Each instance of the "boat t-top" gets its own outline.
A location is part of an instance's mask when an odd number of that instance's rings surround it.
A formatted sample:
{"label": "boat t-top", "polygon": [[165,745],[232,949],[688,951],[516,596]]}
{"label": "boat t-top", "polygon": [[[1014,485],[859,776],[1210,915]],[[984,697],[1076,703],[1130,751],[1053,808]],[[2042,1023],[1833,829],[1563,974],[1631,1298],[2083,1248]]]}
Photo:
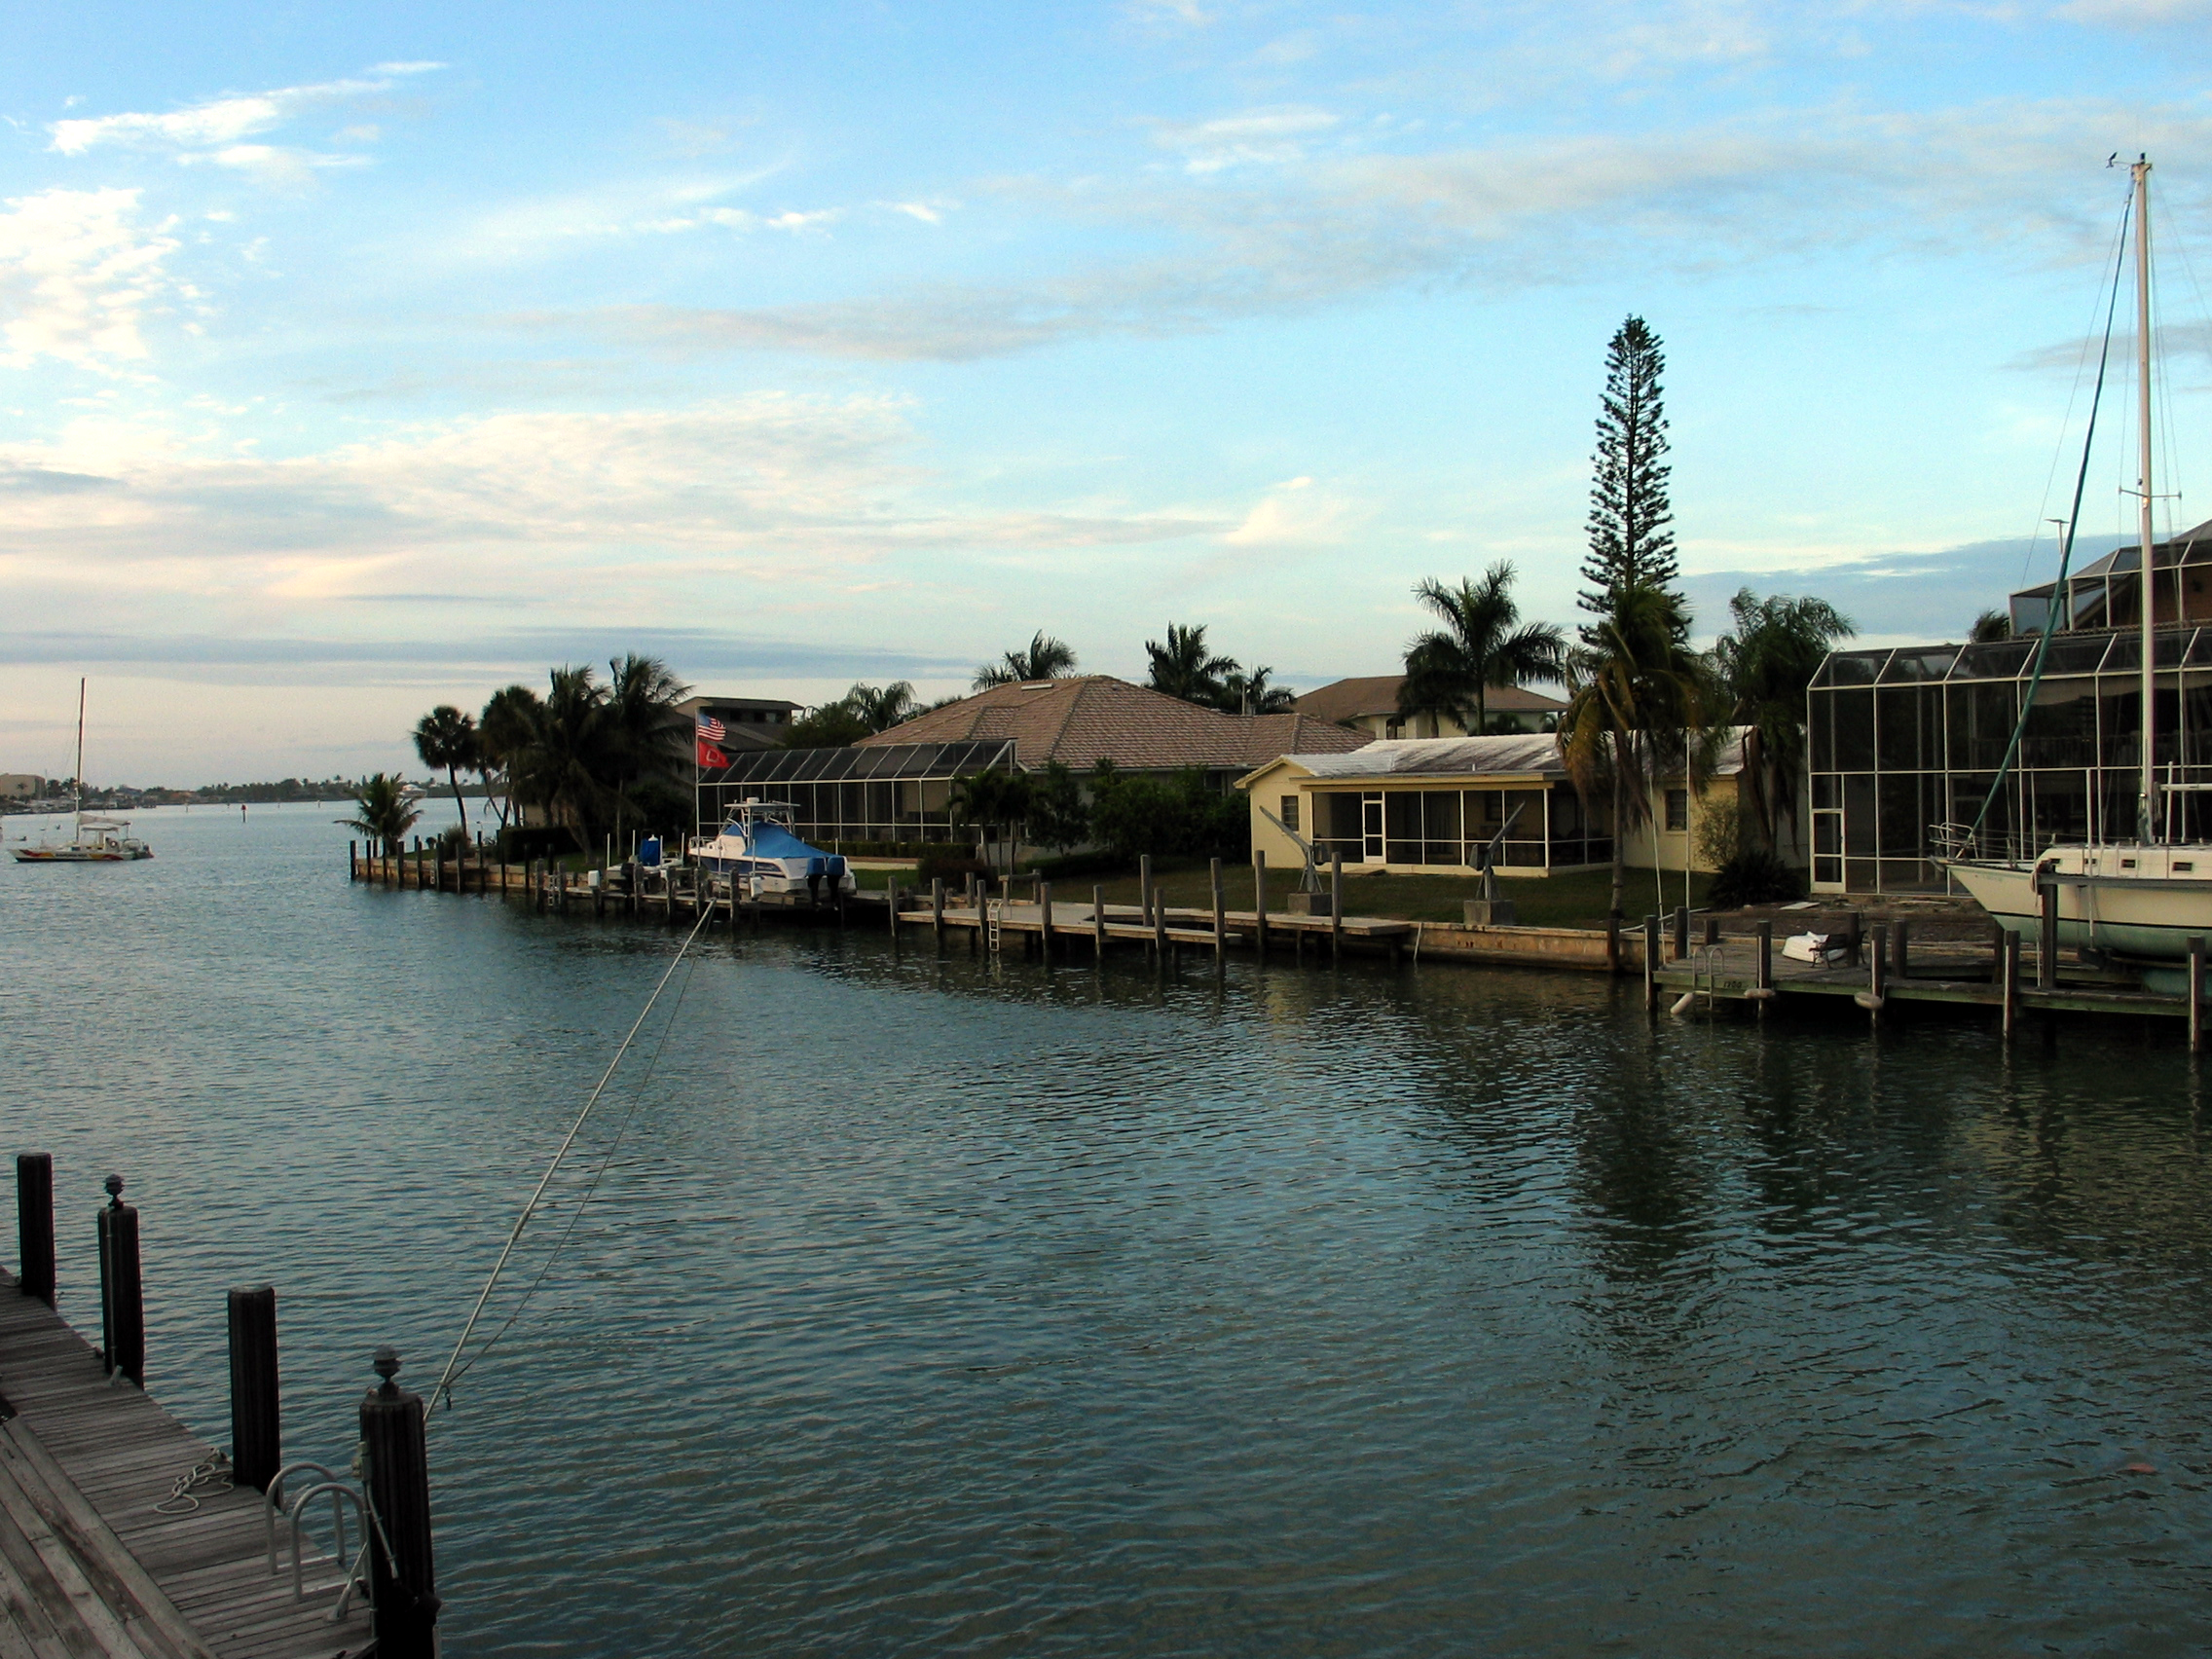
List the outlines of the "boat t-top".
{"label": "boat t-top", "polygon": [[49,839],[9,848],[12,858],[19,864],[120,863],[149,859],[154,855],[145,842],[130,835],[128,820],[105,815],[89,815],[83,811],[83,771],[86,682],[81,677],[72,838],[64,842]]}
{"label": "boat t-top", "polygon": [[735,805],[719,836],[692,842],[688,854],[699,868],[728,876],[750,896],[804,894],[815,903],[857,891],[857,884],[842,856],[825,853],[800,839],[791,828],[797,816],[794,803],[748,799]]}

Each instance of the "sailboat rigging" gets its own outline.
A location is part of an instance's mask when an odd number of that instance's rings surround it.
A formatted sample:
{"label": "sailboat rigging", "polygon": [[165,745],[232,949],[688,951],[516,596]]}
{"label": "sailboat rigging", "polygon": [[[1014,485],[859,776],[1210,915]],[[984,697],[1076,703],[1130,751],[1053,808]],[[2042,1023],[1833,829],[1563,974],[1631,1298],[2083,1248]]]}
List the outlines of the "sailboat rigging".
{"label": "sailboat rigging", "polygon": [[[1947,854],[1936,861],[2002,926],[2032,940],[2040,937],[2045,894],[2054,895],[2057,941],[2154,964],[2186,958],[2191,939],[2212,936],[2212,843],[2173,841],[2164,823],[2157,760],[2157,572],[2154,521],[2150,182],[2152,166],[2145,156],[2131,165],[2139,444],[2137,566],[2139,744],[2135,832],[2132,841],[2063,840],[2021,855],[1977,856],[1983,825],[2009,770],[2035,701],[2031,683],[1999,774],[1973,827],[1937,826],[1936,833]],[[2061,571],[2036,654],[2036,679],[2066,601],[2064,572],[2081,514],[2079,483],[2074,513],[2063,536]]]}
{"label": "sailboat rigging", "polygon": [[128,820],[105,815],[88,815],[84,810],[84,745],[87,681],[81,677],[75,772],[72,780],[74,831],[67,843],[43,840],[39,843],[9,848],[14,861],[23,864],[122,863],[152,858],[152,850],[142,841],[130,835]]}

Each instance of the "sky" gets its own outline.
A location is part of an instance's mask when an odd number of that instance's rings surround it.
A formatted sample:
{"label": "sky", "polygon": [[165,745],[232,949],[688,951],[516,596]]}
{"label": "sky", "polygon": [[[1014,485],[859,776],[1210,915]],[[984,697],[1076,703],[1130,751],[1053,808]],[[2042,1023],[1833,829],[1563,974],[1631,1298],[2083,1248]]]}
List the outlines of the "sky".
{"label": "sky", "polygon": [[[702,690],[821,702],[859,679],[943,696],[1040,628],[1072,644],[1084,669],[1136,678],[1170,620],[1296,687],[1392,670],[1422,620],[1411,589],[1512,561],[1529,616],[1572,623],[1605,341],[1634,313],[1663,336],[1680,561],[1703,635],[1737,589],[1824,595],[1873,643],[1957,639],[1978,610],[2052,571],[2086,403],[2083,354],[2103,302],[2132,155],[2156,164],[2162,524],[2211,519],[2207,406],[2212,0],[1541,3],[1330,7],[1266,0],[1113,0],[1100,4],[583,6],[23,7],[0,61],[0,771],[69,772],[77,678],[90,677],[89,779],[171,785],[414,766],[406,733],[420,713],[571,663],[650,650]],[[2121,374],[2083,500],[2083,545],[2108,546],[2132,521]]]}

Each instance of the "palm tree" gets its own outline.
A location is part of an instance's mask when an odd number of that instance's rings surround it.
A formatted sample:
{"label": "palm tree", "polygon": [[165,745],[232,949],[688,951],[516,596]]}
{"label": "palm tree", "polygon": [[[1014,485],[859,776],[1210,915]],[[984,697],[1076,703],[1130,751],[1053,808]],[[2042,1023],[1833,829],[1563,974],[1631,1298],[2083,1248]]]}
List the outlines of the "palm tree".
{"label": "palm tree", "polygon": [[879,688],[857,682],[847,693],[845,701],[870,734],[885,731],[913,718],[922,711],[911,682],[898,682]]}
{"label": "palm tree", "polygon": [[588,850],[587,832],[599,820],[600,808],[608,801],[610,781],[618,777],[623,744],[608,702],[608,694],[587,666],[552,670],[548,693],[539,709],[529,740],[510,759],[510,786],[518,801],[541,807],[553,822],[569,829],[579,852]]}
{"label": "palm tree", "polygon": [[979,691],[1001,684],[1034,682],[1065,677],[1073,673],[1077,665],[1077,654],[1067,644],[1039,630],[1025,648],[1006,652],[998,664],[988,664],[978,669],[973,683],[974,689]]}
{"label": "palm tree", "polygon": [[1226,677],[1239,671],[1235,659],[1211,653],[1205,644],[1206,624],[1188,627],[1171,623],[1167,625],[1165,645],[1148,640],[1144,645],[1150,660],[1150,685],[1153,690],[1195,703],[1220,706]]}
{"label": "palm tree", "polygon": [[499,690],[489,699],[478,721],[478,768],[489,792],[496,772],[500,777],[499,809],[501,831],[508,828],[513,759],[534,741],[542,711],[542,703],[530,687],[517,683]]}
{"label": "palm tree", "polygon": [[1981,644],[2002,642],[2011,637],[2010,618],[2005,610],[1992,608],[1984,610],[1977,615],[1970,627],[1969,643]]}
{"label": "palm tree", "polygon": [[473,718],[453,705],[438,705],[419,721],[412,735],[419,756],[426,767],[447,770],[464,836],[467,829],[467,815],[458,782],[458,770],[477,767],[480,756],[477,727]]}
{"label": "palm tree", "polygon": [[386,852],[395,854],[404,851],[404,838],[421,817],[406,798],[404,780],[397,775],[378,771],[360,785],[356,793],[354,817],[337,822],[361,833],[372,842],[372,851],[379,846]]}
{"label": "palm tree", "polygon": [[1556,739],[1570,777],[1586,803],[1602,787],[1609,792],[1611,806],[1611,914],[1623,914],[1626,833],[1649,819],[1652,787],[1674,762],[1698,759],[1687,739],[1705,728],[1714,699],[1707,665],[1687,647],[1687,622],[1675,596],[1663,589],[1638,583],[1616,591],[1609,610],[1588,629],[1588,641],[1567,655],[1564,667],[1568,698]]}
{"label": "palm tree", "polygon": [[1762,601],[1745,587],[1729,603],[1735,627],[1714,642],[1714,662],[1734,724],[1747,726],[1744,760],[1755,821],[1765,849],[1778,852],[1782,829],[1794,821],[1805,770],[1805,716],[1808,686],[1831,647],[1856,633],[1853,623],[1823,599],[1771,596]]}
{"label": "palm tree", "polygon": [[671,785],[685,778],[694,754],[692,723],[677,707],[691,691],[659,658],[631,653],[609,662],[610,676],[605,694],[607,722],[611,739],[608,775],[600,779],[619,833],[626,812],[636,810],[645,818],[641,790],[655,780]]}
{"label": "palm tree", "polygon": [[1509,560],[1493,564],[1479,581],[1466,577],[1454,589],[1430,577],[1414,588],[1415,597],[1446,625],[1419,636],[1408,645],[1399,698],[1400,713],[1449,715],[1469,734],[1481,734],[1487,721],[1487,691],[1493,687],[1518,686],[1531,681],[1561,678],[1565,641],[1560,629],[1544,622],[1521,625],[1519,608],[1510,595],[1516,572]]}
{"label": "palm tree", "polygon": [[1249,670],[1234,670],[1224,676],[1220,705],[1226,712],[1257,716],[1289,712],[1296,706],[1297,694],[1288,687],[1271,684],[1272,666],[1261,665]]}
{"label": "palm tree", "polygon": [[1006,829],[1007,866],[1010,875],[1018,850],[1020,829],[1028,814],[1030,802],[1030,780],[1026,774],[991,769],[955,780],[949,792],[948,810],[952,824],[978,829],[986,840],[995,841],[994,830]]}

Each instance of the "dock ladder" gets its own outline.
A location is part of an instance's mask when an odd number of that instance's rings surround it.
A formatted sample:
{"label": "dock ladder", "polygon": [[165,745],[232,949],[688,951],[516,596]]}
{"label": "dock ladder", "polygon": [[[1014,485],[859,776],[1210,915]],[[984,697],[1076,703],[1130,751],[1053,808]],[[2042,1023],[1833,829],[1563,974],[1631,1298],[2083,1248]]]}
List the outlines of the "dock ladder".
{"label": "dock ladder", "polygon": [[995,956],[1000,953],[1004,913],[1004,901],[995,906],[985,894],[979,901],[982,906],[988,952]]}

